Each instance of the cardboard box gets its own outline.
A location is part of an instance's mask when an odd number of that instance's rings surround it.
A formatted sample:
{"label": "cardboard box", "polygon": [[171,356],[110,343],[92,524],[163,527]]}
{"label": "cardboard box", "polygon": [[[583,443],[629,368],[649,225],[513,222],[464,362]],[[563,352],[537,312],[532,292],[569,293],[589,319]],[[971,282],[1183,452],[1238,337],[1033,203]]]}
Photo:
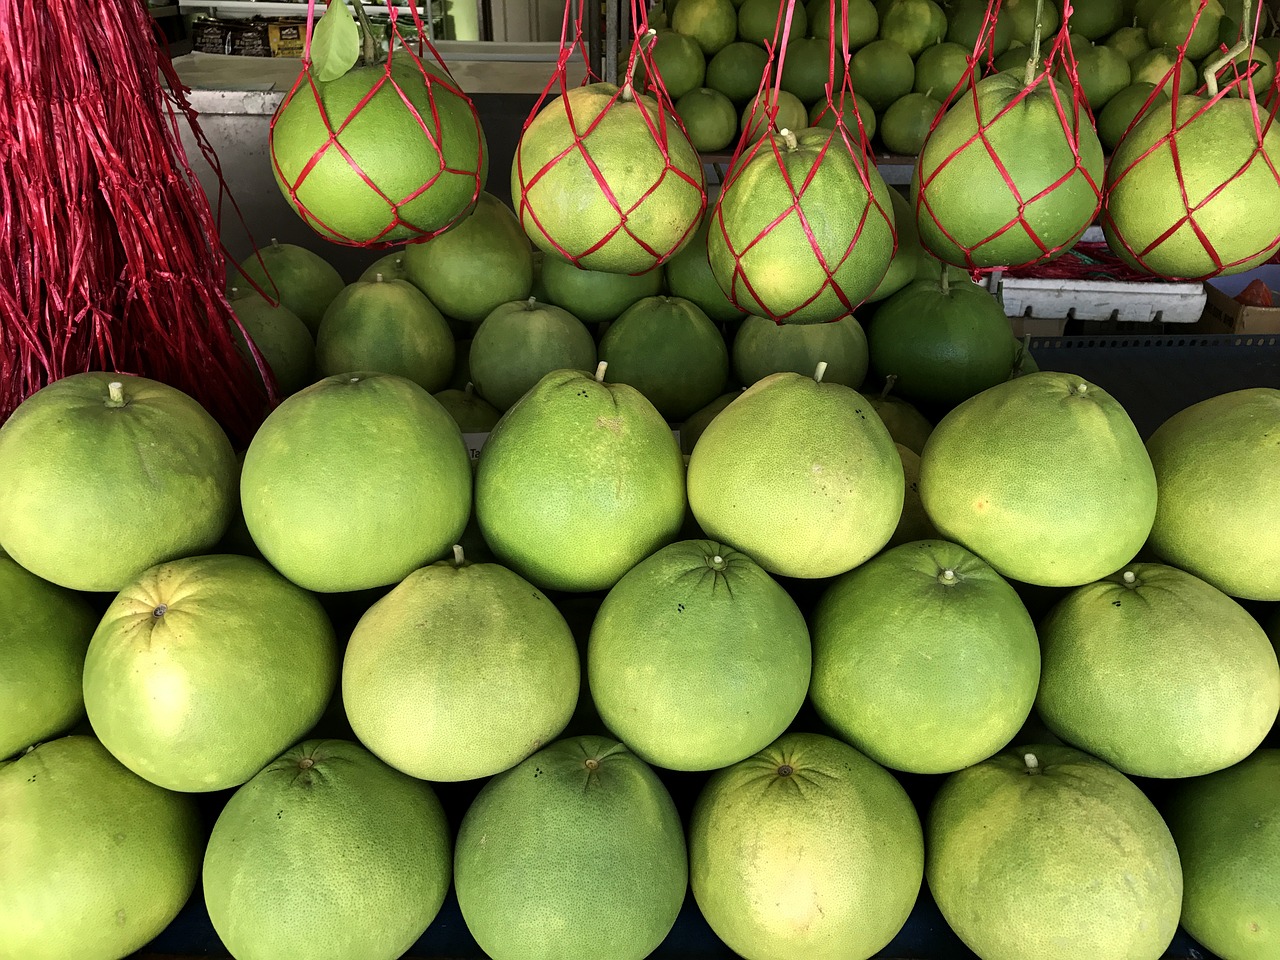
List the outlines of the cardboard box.
{"label": "cardboard box", "polygon": [[192,47],[194,52],[210,54],[227,54],[229,50],[229,42],[230,36],[227,23],[210,18],[196,20],[191,27]]}
{"label": "cardboard box", "polygon": [[1244,273],[1212,279],[1205,284],[1207,296],[1206,304],[1201,319],[1194,328],[1199,332],[1219,334],[1280,334],[1280,307],[1246,306],[1233,299],[1255,279],[1262,279],[1273,292],[1280,294],[1280,264],[1268,264]]}

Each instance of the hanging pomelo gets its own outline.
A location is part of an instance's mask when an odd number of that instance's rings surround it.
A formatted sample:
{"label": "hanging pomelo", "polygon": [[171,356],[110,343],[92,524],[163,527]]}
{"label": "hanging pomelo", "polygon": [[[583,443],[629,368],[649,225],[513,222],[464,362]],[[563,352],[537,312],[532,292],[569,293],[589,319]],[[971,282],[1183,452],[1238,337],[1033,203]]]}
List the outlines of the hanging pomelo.
{"label": "hanging pomelo", "polygon": [[873,293],[885,275],[894,252],[893,213],[887,187],[873,163],[864,164],[840,130],[783,130],[743,156],[736,177],[732,171],[714,209],[708,244],[711,267],[719,285],[744,311],[788,323],[821,323],[843,316]]}
{"label": "hanging pomelo", "polygon": [[1264,111],[1259,117],[1249,100],[1231,97],[1212,102],[1193,96],[1178,96],[1175,111],[1171,104],[1158,105],[1145,114],[1118,146],[1109,164],[1102,222],[1110,247],[1131,265],[1165,277],[1196,279],[1245,271],[1267,261],[1280,247],[1280,176],[1273,165],[1280,156],[1280,131],[1270,124]]}

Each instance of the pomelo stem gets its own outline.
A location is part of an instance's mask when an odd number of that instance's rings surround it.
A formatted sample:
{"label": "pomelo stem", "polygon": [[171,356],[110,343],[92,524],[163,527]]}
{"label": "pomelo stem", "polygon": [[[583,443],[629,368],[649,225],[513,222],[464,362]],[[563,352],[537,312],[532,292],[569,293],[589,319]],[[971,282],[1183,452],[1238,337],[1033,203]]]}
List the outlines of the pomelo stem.
{"label": "pomelo stem", "polygon": [[945,568],[941,573],[939,578],[942,583],[949,585],[954,584],[957,579],[956,575],[953,569],[949,568]]}
{"label": "pomelo stem", "polygon": [[595,380],[603,384],[605,375],[608,365],[608,361],[600,361],[596,369],[595,376]]}
{"label": "pomelo stem", "polygon": [[1024,81],[1025,86],[1031,85],[1039,66],[1043,18],[1043,0],[1037,0],[1033,37],[1032,52],[1031,56],[1027,63]]}
{"label": "pomelo stem", "polygon": [[459,544],[453,544],[453,552],[454,564],[459,567],[463,566],[466,561],[463,547]]}
{"label": "pomelo stem", "polygon": [[640,53],[653,43],[657,33],[656,29],[650,28],[645,35],[638,50],[628,66],[626,78],[622,86],[620,98],[628,103],[634,100],[634,75],[637,64],[640,59]]}
{"label": "pomelo stem", "polygon": [[270,243],[273,248],[279,248],[280,244],[277,238],[272,237]]}
{"label": "pomelo stem", "polygon": [[796,136],[789,128],[782,128],[779,132],[788,150],[795,150],[799,144]]}
{"label": "pomelo stem", "polygon": [[1132,570],[1127,570],[1122,574],[1122,578],[1125,584],[1132,584],[1136,582],[1136,575]]}
{"label": "pomelo stem", "polygon": [[471,382],[467,382],[464,388],[464,392],[466,396],[470,397],[474,395],[474,384]]}
{"label": "pomelo stem", "polygon": [[949,267],[944,262],[941,266],[940,282],[941,290],[944,296],[949,296],[950,290]]}
{"label": "pomelo stem", "polygon": [[379,272],[375,274],[375,282],[382,283],[384,280],[383,273]]}
{"label": "pomelo stem", "polygon": [[[1218,82],[1217,75],[1220,70],[1249,47],[1249,42],[1243,35],[1231,48],[1206,62],[1204,68],[1204,78],[1209,99],[1212,99],[1218,95]],[[1250,31],[1253,20],[1252,13],[1252,0],[1243,0],[1242,7],[1242,21],[1245,29]],[[1251,84],[1253,79],[1247,78]]]}
{"label": "pomelo stem", "polygon": [[526,307],[527,305],[527,309],[533,309],[536,305],[538,299],[534,296],[530,296],[527,300]]}
{"label": "pomelo stem", "polygon": [[1026,753],[1023,758],[1028,774],[1035,775],[1041,772],[1038,758],[1032,753]]}
{"label": "pomelo stem", "polygon": [[885,385],[880,394],[879,398],[883,400],[887,398],[891,392],[898,378],[898,374],[888,374],[885,379]]}
{"label": "pomelo stem", "polygon": [[816,382],[821,383],[825,374],[828,364],[826,361],[818,361],[813,378]]}
{"label": "pomelo stem", "polygon": [[361,28],[362,38],[362,50],[361,59],[362,65],[368,66],[374,63],[376,59],[376,42],[373,27],[362,4],[361,0],[350,0],[354,9]]}
{"label": "pomelo stem", "polygon": [[108,405],[115,407],[122,406],[126,403],[123,389],[123,383],[118,381],[113,381],[108,384],[108,395],[109,393]]}
{"label": "pomelo stem", "polygon": [[1075,389],[1075,393],[1080,396],[1085,395],[1088,391],[1088,384],[1084,382],[1079,382]]}

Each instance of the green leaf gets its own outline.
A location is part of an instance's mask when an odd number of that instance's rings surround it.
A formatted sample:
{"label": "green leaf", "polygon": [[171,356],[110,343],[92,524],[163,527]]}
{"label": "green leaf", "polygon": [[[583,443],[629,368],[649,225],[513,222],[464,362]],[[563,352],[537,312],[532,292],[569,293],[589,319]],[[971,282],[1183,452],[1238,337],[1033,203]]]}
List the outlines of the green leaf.
{"label": "green leaf", "polygon": [[361,43],[360,30],[344,0],[331,0],[327,10],[314,27],[311,48],[312,66],[320,83],[338,79],[351,69],[359,59]]}

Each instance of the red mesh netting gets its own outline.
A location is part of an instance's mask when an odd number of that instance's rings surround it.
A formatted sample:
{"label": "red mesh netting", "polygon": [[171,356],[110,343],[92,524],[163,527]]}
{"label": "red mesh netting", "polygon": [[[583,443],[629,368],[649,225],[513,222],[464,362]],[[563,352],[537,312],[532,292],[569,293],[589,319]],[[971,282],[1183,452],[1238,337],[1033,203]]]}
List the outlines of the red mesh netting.
{"label": "red mesh netting", "polygon": [[93,6],[91,27],[81,0],[0,0],[0,153],[0,422],[28,395],[60,377],[95,369],[134,373],[174,385],[200,401],[237,442],[246,442],[266,412],[267,397],[237,350],[231,329],[240,326],[222,292],[224,255],[211,208],[189,166],[180,139],[180,126],[187,123],[215,171],[219,170],[152,19],[140,0],[106,0]]}
{"label": "red mesh netting", "polygon": [[1261,66],[1249,58],[1241,65],[1234,57],[1253,48],[1263,12],[1260,4],[1242,27],[1236,45],[1218,47],[1219,71],[1187,95],[1180,90],[1184,70],[1195,69],[1186,56],[1187,45],[1210,0],[1201,0],[1185,42],[1179,46],[1175,63],[1152,92],[1118,145],[1108,170],[1101,224],[1113,249],[1133,265],[1155,275],[1197,281],[1250,268],[1269,260],[1280,246],[1280,176],[1269,150],[1280,147],[1280,137],[1269,140],[1277,106],[1277,77],[1261,93],[1254,90],[1253,76]]}
{"label": "red mesh netting", "polygon": [[[831,322],[848,315],[873,292],[884,276],[897,246],[892,207],[859,113],[849,72],[848,0],[829,3],[829,76],[825,86],[826,112],[835,119],[802,180],[793,177],[785,158],[790,143],[777,127],[782,74],[796,0],[785,0],[780,7],[772,43],[766,43],[767,61],[759,89],[734,152],[714,211],[709,241],[713,271],[727,296],[739,309],[783,323]],[[756,163],[773,163],[785,190],[785,203],[767,208],[772,217],[760,228],[735,222],[738,194],[755,189],[743,175]],[[824,164],[842,156],[852,163],[859,188],[834,207],[829,194],[806,205],[810,190]],[[798,223],[804,243],[785,252],[790,264],[761,256],[771,236]],[[788,300],[765,289],[762,277],[785,275],[791,284],[801,284],[797,267],[802,263],[816,282]],[[833,243],[830,227],[838,223],[841,237]],[[745,198],[740,206],[749,207],[753,201]]]}
{"label": "red mesh netting", "polygon": [[[523,229],[541,250],[588,269],[637,275],[665,262],[692,237],[706,208],[706,194],[702,162],[675,113],[650,47],[657,33],[649,28],[644,0],[631,0],[636,29],[620,85],[602,81],[590,68],[584,36],[583,13],[573,14],[574,0],[566,0],[557,67],[526,120],[512,168],[512,194]],[[581,86],[569,87],[570,64],[580,56],[586,72]],[[646,92],[640,95],[629,82],[639,64],[644,67]],[[646,176],[635,176],[636,158],[644,158]]]}
{"label": "red mesh netting", "polygon": [[[1001,0],[988,0],[986,15],[965,72],[932,123],[917,164],[913,186],[917,224],[923,246],[940,259],[968,269],[976,276],[982,272],[1048,261],[1074,245],[1101,205],[1102,151],[1081,86],[1069,36],[1071,5],[1064,2],[1060,30],[1042,49],[1037,43],[1023,78],[994,74],[980,81],[983,63],[992,71],[995,34]],[[1055,141],[1059,132],[1067,155],[1051,159],[1045,144],[1027,144],[1020,126],[1034,105],[1051,106],[1055,117],[1049,129]],[[1011,210],[1008,217],[991,224],[971,212],[971,204],[954,201],[975,190],[985,193],[987,211]],[[943,143],[949,116],[976,119],[974,131],[953,145]],[[992,83],[1002,81],[1017,92],[995,91]]]}
{"label": "red mesh netting", "polygon": [[[385,0],[391,23],[388,52],[384,60],[355,66],[340,79],[319,80],[312,57],[316,0],[308,0],[306,37],[302,70],[271,121],[270,150],[273,172],[287,200],[310,227],[327,240],[350,246],[380,248],[429,239],[443,232],[472,210],[486,183],[488,155],[484,132],[471,100],[456,83],[428,37],[417,6],[409,7],[416,39],[405,39],[393,0]],[[359,6],[364,29],[370,29]]]}

